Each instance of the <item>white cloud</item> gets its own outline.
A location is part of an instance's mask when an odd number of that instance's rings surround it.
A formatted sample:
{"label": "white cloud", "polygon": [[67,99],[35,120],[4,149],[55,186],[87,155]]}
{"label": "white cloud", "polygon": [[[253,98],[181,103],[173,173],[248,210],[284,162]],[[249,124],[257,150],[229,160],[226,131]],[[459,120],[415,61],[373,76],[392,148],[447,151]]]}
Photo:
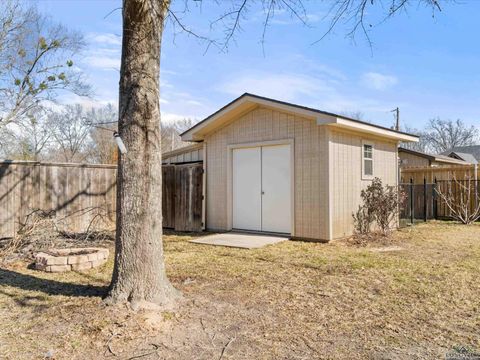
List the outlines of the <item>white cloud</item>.
{"label": "white cloud", "polygon": [[96,48],[88,51],[86,55],[82,60],[83,63],[91,67],[103,70],[114,70],[118,71],[120,68],[120,60],[121,56],[120,53],[120,49]]}
{"label": "white cloud", "polygon": [[385,90],[397,84],[399,80],[394,76],[390,75],[386,75],[374,72],[368,72],[362,75],[362,81],[363,85],[371,89],[378,90]]}
{"label": "white cloud", "polygon": [[389,114],[386,110],[393,108],[393,104],[387,101],[363,95],[355,85],[343,74],[334,74],[329,71],[322,72],[323,69],[316,68],[312,75],[293,73],[284,74],[261,72],[251,72],[236,75],[227,79],[216,87],[218,91],[229,94],[235,97],[247,92],[311,107],[335,113],[340,113],[348,111],[363,111],[373,122],[378,121]]}
{"label": "white cloud", "polygon": [[121,45],[121,40],[122,42],[121,36],[116,35],[112,33],[91,33],[87,34],[87,40],[98,43],[102,44],[113,45]]}
{"label": "white cloud", "polygon": [[99,68],[105,70],[119,70],[120,66],[120,59],[112,58],[104,56],[88,56],[83,59],[85,63],[92,67]]}
{"label": "white cloud", "polygon": [[250,73],[230,79],[217,87],[217,90],[237,97],[243,93],[247,92],[287,101],[295,101],[305,96],[314,97],[319,97],[319,93],[325,93],[333,90],[326,80],[320,78],[307,76],[302,74],[294,74]]}

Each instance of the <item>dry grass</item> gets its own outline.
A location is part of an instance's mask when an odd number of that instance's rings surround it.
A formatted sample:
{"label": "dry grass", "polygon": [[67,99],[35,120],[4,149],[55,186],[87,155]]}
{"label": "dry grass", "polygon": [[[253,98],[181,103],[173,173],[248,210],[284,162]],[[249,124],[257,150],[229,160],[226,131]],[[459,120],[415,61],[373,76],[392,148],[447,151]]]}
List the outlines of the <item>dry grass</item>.
{"label": "dry grass", "polygon": [[246,250],[193,244],[186,241],[191,237],[171,235],[165,237],[168,273],[175,286],[183,291],[184,299],[175,311],[160,313],[145,312],[134,313],[126,309],[103,307],[100,297],[109,281],[113,259],[104,266],[85,273],[49,274],[28,270],[24,262],[0,269],[0,358],[15,359],[43,358],[47,353],[57,359],[128,359],[132,358],[151,359],[287,359],[340,358],[407,359],[443,358],[448,350],[460,345],[480,350],[479,282],[480,248],[480,225],[464,226],[446,223],[430,223],[396,232],[391,243],[357,247],[341,242],[326,244],[307,243],[290,241],[256,250]]}

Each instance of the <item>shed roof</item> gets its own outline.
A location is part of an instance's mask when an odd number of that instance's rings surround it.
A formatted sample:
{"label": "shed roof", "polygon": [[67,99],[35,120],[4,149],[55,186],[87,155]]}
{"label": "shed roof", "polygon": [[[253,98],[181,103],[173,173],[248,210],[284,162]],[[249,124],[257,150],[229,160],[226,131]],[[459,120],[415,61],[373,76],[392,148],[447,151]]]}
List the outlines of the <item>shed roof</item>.
{"label": "shed roof", "polygon": [[243,94],[180,135],[183,141],[202,141],[207,134],[230,121],[237,116],[241,115],[259,106],[264,106],[278,109],[287,112],[298,114],[302,116],[316,120],[318,125],[329,125],[348,129],[392,139],[399,141],[414,142],[418,142],[418,136],[398,131],[381,126],[340,115],[308,107],[277,100],[248,93]]}

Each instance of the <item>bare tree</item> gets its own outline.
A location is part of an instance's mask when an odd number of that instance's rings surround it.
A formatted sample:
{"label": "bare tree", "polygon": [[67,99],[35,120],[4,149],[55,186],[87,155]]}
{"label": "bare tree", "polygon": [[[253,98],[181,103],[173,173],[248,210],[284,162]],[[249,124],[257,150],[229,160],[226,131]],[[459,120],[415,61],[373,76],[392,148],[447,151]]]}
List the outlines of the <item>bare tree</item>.
{"label": "bare tree", "polygon": [[37,107],[29,110],[24,118],[17,123],[17,129],[14,133],[15,142],[17,147],[16,156],[15,154],[11,157],[27,160],[39,161],[44,159],[53,135],[54,125],[50,116],[49,115],[50,111],[46,109]]}
{"label": "bare tree", "polygon": [[352,119],[358,120],[366,122],[370,122],[367,120],[365,120],[365,115],[362,111],[358,111],[344,111],[339,113],[339,115],[342,115]]}
{"label": "bare tree", "polygon": [[116,163],[118,159],[118,151],[114,141],[113,140],[113,132],[117,130],[117,126],[118,112],[116,107],[111,104],[106,105],[106,106],[88,111],[86,115],[87,122],[92,125],[90,133],[91,143],[90,141],[89,156],[89,160],[96,163],[111,164]]}
{"label": "bare tree", "polygon": [[[165,23],[168,16],[176,31],[183,32],[207,43],[207,48],[212,44],[221,50],[227,50],[254,0],[244,0],[218,3],[226,9],[220,16],[212,21],[211,29],[220,24],[225,33],[223,41],[217,42],[198,34],[183,22],[181,16],[170,8],[170,0],[124,0],[122,9],[123,21],[123,35],[119,98],[119,132],[129,152],[120,156],[118,170],[117,195],[116,249],[114,270],[107,303],[130,302],[133,308],[139,308],[150,304],[163,305],[171,303],[178,294],[166,277],[162,241],[161,176],[161,147],[159,89],[161,42]],[[375,3],[370,0],[336,0],[334,4],[330,30],[341,20],[354,19],[356,23],[354,30],[360,26],[368,37],[364,21],[367,11]],[[278,10],[286,10],[304,24],[307,13],[301,0],[262,0],[265,17],[262,41],[272,18]],[[391,0],[387,16],[392,16],[408,4],[409,0],[400,1]],[[432,8],[438,6],[437,0],[423,0]]]}
{"label": "bare tree", "polygon": [[57,152],[63,161],[68,162],[83,162],[87,159],[89,146],[88,142],[91,127],[87,119],[87,116],[84,109],[79,103],[75,105],[67,105],[64,109],[59,112],[51,113],[54,130],[52,134]]}
{"label": "bare tree", "polygon": [[170,151],[189,145],[189,143],[182,141],[180,134],[182,133],[194,125],[194,122],[190,119],[182,119],[169,123],[161,125],[161,133],[162,149],[162,153]]}
{"label": "bare tree", "polygon": [[81,73],[73,67],[73,58],[84,45],[82,37],[79,33],[70,31],[64,26],[52,23],[46,16],[42,15],[32,6],[25,8],[22,3],[17,0],[5,0],[0,3],[0,130],[11,122],[15,122],[22,118],[31,110],[45,101],[51,101],[55,100],[60,91],[66,90],[81,95],[90,95],[90,90],[83,80]]}
{"label": "bare tree", "polygon": [[420,138],[418,142],[411,142],[403,143],[402,142],[401,147],[408,149],[425,153],[427,153],[431,151],[429,146],[429,142],[426,136],[425,135],[425,131],[416,129],[417,128],[411,128],[407,126],[402,130],[410,134],[416,135]]}
{"label": "bare tree", "polygon": [[478,139],[478,130],[473,126],[467,126],[459,119],[455,121],[449,120],[443,120],[439,118],[435,118],[430,120],[423,136],[428,145],[427,145],[430,150],[435,153],[440,153],[451,149],[458,146],[466,146],[475,144]]}

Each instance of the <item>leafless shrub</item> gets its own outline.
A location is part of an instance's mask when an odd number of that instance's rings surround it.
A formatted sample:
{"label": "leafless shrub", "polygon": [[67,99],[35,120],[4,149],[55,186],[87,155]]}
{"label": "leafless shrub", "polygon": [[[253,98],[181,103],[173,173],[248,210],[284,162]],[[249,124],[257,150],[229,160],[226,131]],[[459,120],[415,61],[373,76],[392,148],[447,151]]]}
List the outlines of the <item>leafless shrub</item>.
{"label": "leafless shrub", "polygon": [[354,221],[354,231],[357,236],[371,233],[372,225],[375,223],[383,235],[386,236],[390,233],[392,223],[397,219],[400,204],[404,197],[403,193],[399,192],[395,186],[383,185],[381,179],[375,177],[369,186],[365,189],[361,191],[361,196],[363,204],[359,206],[358,210],[352,214]]}
{"label": "leafless shrub", "polygon": [[47,247],[53,245],[53,237],[57,237],[57,225],[54,219],[55,215],[55,211],[44,211],[39,209],[35,209],[26,216],[24,221],[20,224],[21,226],[19,230],[13,238],[4,240],[0,247],[0,259],[4,259],[7,256],[23,248],[28,247],[29,244],[35,243],[40,241]]}
{"label": "leafless shrub", "polygon": [[370,233],[370,231],[371,225],[373,221],[373,217],[371,213],[369,213],[367,209],[364,205],[360,205],[355,213],[352,214],[354,222],[354,225],[355,233],[359,235],[364,235]]}
{"label": "leafless shrub", "polygon": [[468,177],[464,180],[457,180],[455,177],[453,180],[445,182],[446,186],[444,187],[441,185],[436,188],[436,193],[450,211],[452,218],[466,225],[470,224],[480,219],[480,196],[478,190],[478,182]]}
{"label": "leafless shrub", "polygon": [[[32,210],[24,219],[20,225],[19,231],[11,238],[0,240],[0,262],[20,258],[32,258],[36,252],[55,247],[57,248],[91,246],[92,242],[99,246],[114,241],[113,231],[109,230],[97,230],[100,229],[107,229],[110,222],[107,215],[96,207],[87,209],[83,209],[81,214],[76,213],[70,214],[64,217],[59,217],[55,210],[51,210],[47,211],[39,209]],[[92,212],[96,211],[85,231],[81,233],[67,231],[65,225],[71,217],[86,215],[85,212]]]}

